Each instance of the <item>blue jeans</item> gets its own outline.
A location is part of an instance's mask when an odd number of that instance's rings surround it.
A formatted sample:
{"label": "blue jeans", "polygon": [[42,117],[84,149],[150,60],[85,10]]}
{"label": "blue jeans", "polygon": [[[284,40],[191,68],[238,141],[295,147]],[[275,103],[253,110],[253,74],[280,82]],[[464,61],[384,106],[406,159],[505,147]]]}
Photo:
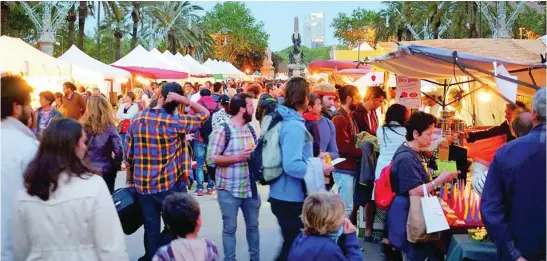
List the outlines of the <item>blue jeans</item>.
{"label": "blue jeans", "polygon": [[169,243],[173,238],[167,231],[165,227],[162,233],[161,228],[161,211],[163,202],[167,196],[173,193],[180,192],[186,193],[186,182],[179,179],[169,191],[152,194],[138,194],[138,201],[141,207],[144,220],[144,239],[145,253],[144,260],[150,260],[159,248],[164,245]]}
{"label": "blue jeans", "polygon": [[123,151],[123,161],[126,162],[126,154],[128,149],[128,145],[126,141],[126,139],[127,133],[119,133],[122,145]]}
{"label": "blue jeans", "polygon": [[353,207],[353,201],[355,181],[355,177],[353,175],[340,173],[338,172],[333,172],[333,176],[335,183],[338,187],[338,194],[341,196],[345,203],[346,211],[346,217],[349,217],[352,211]]}
{"label": "blue jeans", "polygon": [[237,198],[233,196],[231,192],[218,189],[218,200],[222,215],[223,223],[223,231],[222,238],[224,253],[224,261],[235,261],[236,259],[235,253],[236,247],[236,241],[237,219],[239,208],[242,210],[246,226],[246,236],[249,249],[250,261],[260,260],[259,247],[260,238],[259,235],[259,211],[261,204],[260,196],[258,199],[248,198]]}
{"label": "blue jeans", "polygon": [[[194,155],[196,162],[196,167],[195,178],[197,182],[196,190],[203,189],[204,176],[204,173],[203,168],[205,164],[206,156],[207,144],[199,141],[195,143],[194,150]],[[214,185],[214,181],[212,179],[212,174],[208,172],[207,179],[208,184],[207,187],[209,189],[213,189]],[[212,168],[208,168],[208,170],[210,169]]]}

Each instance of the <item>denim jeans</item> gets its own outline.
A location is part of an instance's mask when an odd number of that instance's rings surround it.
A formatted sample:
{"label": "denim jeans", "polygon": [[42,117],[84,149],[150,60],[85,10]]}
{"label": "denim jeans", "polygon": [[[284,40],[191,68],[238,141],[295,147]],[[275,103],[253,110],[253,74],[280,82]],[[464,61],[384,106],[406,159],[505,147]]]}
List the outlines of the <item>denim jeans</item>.
{"label": "denim jeans", "polygon": [[355,182],[355,177],[352,175],[339,173],[337,172],[333,172],[333,176],[335,183],[338,187],[338,194],[341,196],[345,203],[346,211],[346,217],[349,217],[352,211],[353,207],[353,201]]}
{"label": "denim jeans", "polygon": [[150,260],[159,248],[164,245],[169,243],[173,239],[172,236],[166,233],[166,227],[162,233],[161,230],[161,211],[163,202],[167,196],[173,193],[180,192],[186,193],[186,182],[179,179],[169,191],[152,194],[138,194],[138,201],[141,207],[144,220],[144,239],[145,253],[144,260]]}
{"label": "denim jeans", "polygon": [[[196,161],[196,165],[195,178],[197,182],[196,190],[203,189],[204,176],[204,173],[203,168],[205,164],[206,156],[207,145],[208,144],[197,141],[199,142],[195,142],[194,151],[194,156]],[[208,172],[207,179],[208,184],[206,188],[211,189],[214,187],[214,182],[212,178],[212,174]],[[208,170],[210,169],[209,167]]]}
{"label": "denim jeans", "polygon": [[230,191],[218,189],[218,200],[222,215],[223,223],[223,229],[222,238],[224,253],[224,261],[235,261],[236,257],[235,253],[236,249],[236,241],[237,219],[239,208],[241,208],[244,218],[246,226],[246,235],[250,258],[251,261],[260,260],[259,247],[260,243],[259,228],[259,211],[261,204],[260,196],[258,199],[248,198],[235,198]]}
{"label": "denim jeans", "polygon": [[126,140],[127,133],[119,133],[123,150],[123,161],[126,162],[126,155],[128,147]]}
{"label": "denim jeans", "polygon": [[303,202],[291,202],[279,200],[270,197],[269,201],[271,204],[271,208],[273,213],[276,217],[281,228],[283,239],[283,243],[281,251],[276,260],[281,261],[287,260],[289,252],[295,239],[301,231],[303,225],[300,216],[302,214]]}

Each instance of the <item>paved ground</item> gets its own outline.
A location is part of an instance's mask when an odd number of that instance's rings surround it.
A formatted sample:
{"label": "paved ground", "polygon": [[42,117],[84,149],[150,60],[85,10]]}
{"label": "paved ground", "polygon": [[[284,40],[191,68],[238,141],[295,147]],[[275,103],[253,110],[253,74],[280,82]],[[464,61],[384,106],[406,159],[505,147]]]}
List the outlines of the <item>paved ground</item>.
{"label": "paved ground", "polygon": [[[262,205],[260,211],[260,218],[259,222],[260,232],[260,248],[261,260],[269,261],[275,258],[280,248],[282,239],[279,226],[275,217],[271,211],[270,205],[267,201],[268,187],[259,186],[259,190],[262,200]],[[201,230],[199,236],[213,241],[217,244],[222,257],[222,222],[220,210],[216,200],[213,196],[206,195],[197,198],[201,206],[203,225]],[[126,241],[130,260],[134,261],[144,254],[143,241],[143,227],[135,233],[126,237]],[[238,218],[237,243],[236,256],[238,260],[249,260],[248,251],[245,234],[245,225],[241,211]],[[363,254],[367,261],[372,261],[381,260],[379,244],[362,243],[364,250]],[[125,172],[119,172],[116,184],[118,188],[124,185],[125,177]]]}

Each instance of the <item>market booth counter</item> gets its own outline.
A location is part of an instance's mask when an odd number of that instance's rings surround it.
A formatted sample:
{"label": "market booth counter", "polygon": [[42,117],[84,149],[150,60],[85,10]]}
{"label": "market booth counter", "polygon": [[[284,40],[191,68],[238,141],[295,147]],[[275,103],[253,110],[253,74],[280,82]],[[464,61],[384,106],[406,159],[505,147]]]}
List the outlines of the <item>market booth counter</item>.
{"label": "market booth counter", "polygon": [[[492,111],[492,106],[508,103],[515,103],[517,95],[532,96],[535,91],[546,86],[546,67],[545,62],[540,55],[545,53],[545,44],[541,41],[505,39],[446,39],[436,40],[394,43],[394,51],[381,57],[370,58],[370,65],[384,70],[399,77],[405,77],[424,80],[442,88],[441,101],[420,90],[424,96],[435,101],[443,109],[462,101],[467,102],[467,107],[472,110],[470,120],[474,126],[481,125],[496,126],[503,117],[503,107]],[[462,137],[461,121],[442,115],[440,120],[446,120],[439,126],[443,131],[440,136],[447,136],[453,133],[460,133],[456,146],[446,147],[439,150],[439,158],[445,162],[454,161],[454,167],[463,172],[458,180],[442,187],[436,192],[450,229],[441,232],[441,239],[434,243],[445,253],[448,260],[461,260],[465,258],[475,260],[496,260],[496,248],[488,239],[488,235],[483,227],[480,210],[480,192],[474,185],[468,168],[473,161],[491,161],[496,150],[505,143],[504,137],[497,137],[468,144]],[[476,93],[496,93],[498,101],[485,104]],[[456,99],[449,99],[450,89],[463,89],[468,89]],[[447,128],[454,132],[446,133]]]}

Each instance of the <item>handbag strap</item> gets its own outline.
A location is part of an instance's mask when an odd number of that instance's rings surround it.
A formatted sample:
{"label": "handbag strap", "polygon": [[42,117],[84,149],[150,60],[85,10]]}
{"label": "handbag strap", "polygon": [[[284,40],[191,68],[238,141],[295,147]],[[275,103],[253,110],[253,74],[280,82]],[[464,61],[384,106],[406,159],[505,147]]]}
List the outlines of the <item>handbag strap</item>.
{"label": "handbag strap", "polygon": [[427,191],[426,184],[424,184],[422,185],[424,197],[425,198],[429,197],[429,193]]}

